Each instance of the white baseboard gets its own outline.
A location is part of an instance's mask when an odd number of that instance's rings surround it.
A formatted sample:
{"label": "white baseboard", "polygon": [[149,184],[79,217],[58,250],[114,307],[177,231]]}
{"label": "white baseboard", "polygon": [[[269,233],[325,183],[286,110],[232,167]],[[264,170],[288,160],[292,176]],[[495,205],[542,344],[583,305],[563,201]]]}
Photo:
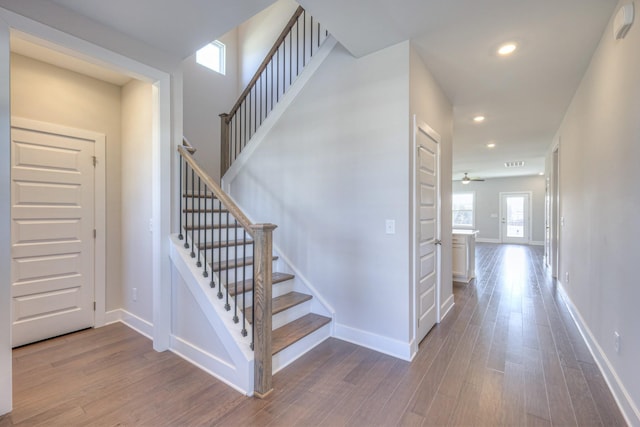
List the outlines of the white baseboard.
{"label": "white baseboard", "polygon": [[346,325],[335,323],[335,338],[349,342],[407,361],[411,361],[412,357],[412,347],[411,342],[404,342],[347,326]]}
{"label": "white baseboard", "polygon": [[481,243],[493,243],[498,244],[502,243],[500,239],[479,238],[476,238],[476,242]]}
{"label": "white baseboard", "polygon": [[121,322],[132,329],[151,340],[153,340],[153,324],[123,309],[117,309],[105,313],[105,325],[112,324],[112,323]]}
{"label": "white baseboard", "polygon": [[[237,378],[239,374],[237,367],[221,359],[178,337],[172,335],[170,341],[170,351],[214,377],[232,388],[245,395],[252,395],[253,390],[244,390],[236,384],[241,382]],[[245,366],[243,370],[248,371]]]}
{"label": "white baseboard", "polygon": [[530,241],[530,243],[528,244],[535,246],[544,246],[544,241]]}
{"label": "white baseboard", "polygon": [[586,343],[589,350],[597,364],[623,415],[628,425],[633,426],[640,426],[640,410],[629,394],[606,355],[600,346],[578,310],[567,293],[562,283],[558,281],[558,285],[562,298],[568,309],[578,329]]}
{"label": "white baseboard", "polygon": [[454,296],[453,294],[449,296],[445,302],[441,304],[440,314],[440,322],[445,318],[454,306],[455,304],[454,300]]}

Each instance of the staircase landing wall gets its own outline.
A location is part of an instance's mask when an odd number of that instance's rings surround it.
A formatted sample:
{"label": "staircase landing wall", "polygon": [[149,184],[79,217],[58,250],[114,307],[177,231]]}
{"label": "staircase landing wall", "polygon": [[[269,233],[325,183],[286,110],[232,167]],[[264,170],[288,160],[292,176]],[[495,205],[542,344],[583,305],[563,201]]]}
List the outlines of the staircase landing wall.
{"label": "staircase landing wall", "polygon": [[[275,245],[302,273],[336,311],[336,335],[402,358],[408,358],[411,329],[408,309],[410,293],[409,268],[409,53],[408,42],[357,60],[339,45],[333,50],[242,169],[229,184],[232,195],[251,217],[280,225],[274,234]],[[384,226],[386,218],[396,220],[396,235],[386,235]]]}

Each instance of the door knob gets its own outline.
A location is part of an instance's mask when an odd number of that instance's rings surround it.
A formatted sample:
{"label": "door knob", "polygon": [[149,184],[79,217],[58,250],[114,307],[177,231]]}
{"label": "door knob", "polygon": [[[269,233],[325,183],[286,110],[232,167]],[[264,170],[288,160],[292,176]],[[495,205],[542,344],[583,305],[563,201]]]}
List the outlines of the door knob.
{"label": "door knob", "polygon": [[437,245],[441,245],[442,243],[443,242],[439,239],[435,239],[434,244]]}

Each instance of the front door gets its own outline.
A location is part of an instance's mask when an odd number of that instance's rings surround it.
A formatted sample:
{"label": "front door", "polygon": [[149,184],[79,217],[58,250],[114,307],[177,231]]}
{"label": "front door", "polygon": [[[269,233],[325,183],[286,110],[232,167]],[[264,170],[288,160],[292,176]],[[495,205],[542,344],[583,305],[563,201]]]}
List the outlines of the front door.
{"label": "front door", "polygon": [[501,234],[503,243],[510,243],[527,244],[530,240],[530,216],[529,211],[530,197],[530,193],[501,193]]}
{"label": "front door", "polygon": [[84,139],[70,132],[56,133],[22,127],[13,126],[11,132],[11,191],[12,297],[12,343],[13,347],[93,326],[94,318],[94,141]]}
{"label": "front door", "polygon": [[416,279],[415,290],[417,322],[416,343],[420,342],[437,322],[439,314],[439,251],[440,243],[439,204],[440,200],[439,185],[439,135],[424,123],[415,123],[414,130],[416,151],[415,182],[416,252]]}

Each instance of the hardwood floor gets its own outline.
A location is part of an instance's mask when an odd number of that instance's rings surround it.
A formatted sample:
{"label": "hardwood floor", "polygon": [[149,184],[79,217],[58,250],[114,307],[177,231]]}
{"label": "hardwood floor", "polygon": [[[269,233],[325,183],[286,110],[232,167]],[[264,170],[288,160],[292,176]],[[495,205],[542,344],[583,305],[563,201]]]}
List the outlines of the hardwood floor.
{"label": "hardwood floor", "polygon": [[118,324],[95,330],[88,330],[14,350],[14,412],[0,419],[0,426],[23,425],[147,425],[151,426],[232,425],[287,426],[456,425],[492,426],[559,425],[626,425],[603,379],[543,267],[541,247],[478,244],[477,249],[477,279],[468,286],[455,286],[455,305],[451,313],[426,336],[414,361],[410,363],[331,338],[274,377],[274,392],[265,400],[247,398],[170,353],[154,353],[150,341],[124,326]]}

